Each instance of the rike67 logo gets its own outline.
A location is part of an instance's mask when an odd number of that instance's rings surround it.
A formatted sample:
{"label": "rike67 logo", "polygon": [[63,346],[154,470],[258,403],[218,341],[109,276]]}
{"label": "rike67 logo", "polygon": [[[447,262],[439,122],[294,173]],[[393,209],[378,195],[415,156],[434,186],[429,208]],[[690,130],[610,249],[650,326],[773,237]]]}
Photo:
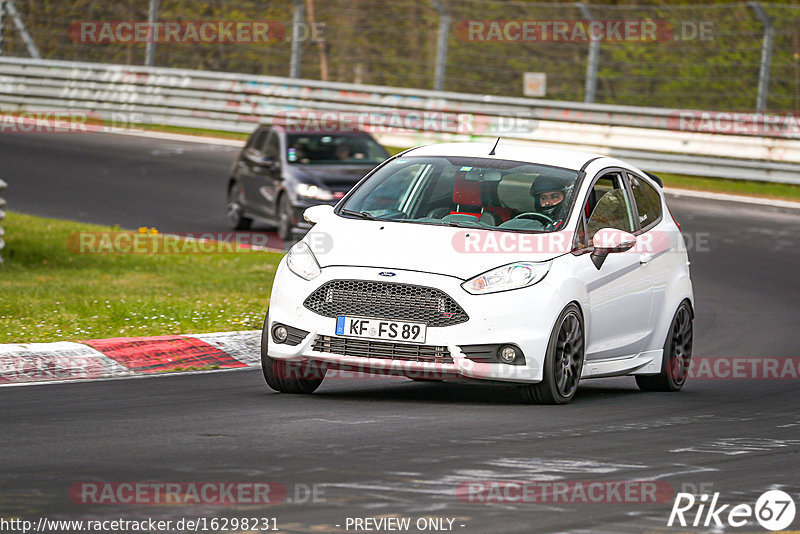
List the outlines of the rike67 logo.
{"label": "rike67 logo", "polygon": [[791,525],[795,517],[795,503],[791,496],[782,490],[769,490],[762,494],[757,500],[754,507],[749,504],[719,504],[719,492],[715,492],[709,502],[709,496],[705,493],[698,498],[690,493],[677,493],[667,526],[718,527],[723,528],[727,526],[736,528],[744,526],[755,521],[762,527],[771,531],[783,530]]}

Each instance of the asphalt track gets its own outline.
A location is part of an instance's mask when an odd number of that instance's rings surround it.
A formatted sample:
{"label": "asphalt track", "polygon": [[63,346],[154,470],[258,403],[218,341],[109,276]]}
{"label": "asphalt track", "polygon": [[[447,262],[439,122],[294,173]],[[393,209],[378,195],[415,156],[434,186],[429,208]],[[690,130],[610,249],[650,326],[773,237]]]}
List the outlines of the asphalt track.
{"label": "asphalt track", "polygon": [[[90,519],[274,516],[284,532],[344,532],[347,517],[449,517],[456,532],[698,532],[711,529],[665,527],[673,502],[607,504],[565,503],[466,503],[455,496],[458,484],[478,480],[654,480],[670,484],[673,490],[720,492],[720,503],[751,503],[766,489],[783,488],[800,504],[800,396],[797,380],[693,380],[678,394],[640,393],[631,378],[585,381],[572,404],[560,407],[526,406],[514,389],[374,379],[327,380],[314,396],[279,395],[267,391],[260,373],[248,371],[88,383],[0,388],[0,516]],[[230,148],[98,134],[13,136],[0,137],[0,176],[10,184],[6,195],[10,210],[127,227],[152,226],[168,232],[224,230],[224,179],[235,151]],[[696,300],[695,356],[797,357],[800,340],[800,211],[687,198],[669,198],[670,206],[689,240]],[[68,487],[80,481],[273,481],[292,489],[315,485],[324,492],[317,503],[285,502],[268,506],[211,507],[76,504],[69,499]],[[764,531],[753,522],[739,531]]]}

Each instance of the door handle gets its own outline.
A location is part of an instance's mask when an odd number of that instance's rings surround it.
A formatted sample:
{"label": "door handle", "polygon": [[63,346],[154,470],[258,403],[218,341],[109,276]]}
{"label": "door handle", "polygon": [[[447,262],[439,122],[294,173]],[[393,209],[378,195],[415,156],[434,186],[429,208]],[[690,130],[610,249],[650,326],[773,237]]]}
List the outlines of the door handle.
{"label": "door handle", "polygon": [[645,265],[649,263],[652,260],[653,256],[651,253],[643,253],[640,257],[640,264]]}

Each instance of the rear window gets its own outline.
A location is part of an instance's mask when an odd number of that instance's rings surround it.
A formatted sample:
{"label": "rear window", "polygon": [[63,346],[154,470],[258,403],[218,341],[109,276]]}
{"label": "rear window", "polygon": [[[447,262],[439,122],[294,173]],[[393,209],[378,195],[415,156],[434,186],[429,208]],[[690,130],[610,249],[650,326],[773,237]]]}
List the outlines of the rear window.
{"label": "rear window", "polygon": [[642,229],[646,229],[656,223],[661,217],[661,199],[659,194],[653,187],[643,180],[634,175],[628,174],[638,213],[639,222]]}

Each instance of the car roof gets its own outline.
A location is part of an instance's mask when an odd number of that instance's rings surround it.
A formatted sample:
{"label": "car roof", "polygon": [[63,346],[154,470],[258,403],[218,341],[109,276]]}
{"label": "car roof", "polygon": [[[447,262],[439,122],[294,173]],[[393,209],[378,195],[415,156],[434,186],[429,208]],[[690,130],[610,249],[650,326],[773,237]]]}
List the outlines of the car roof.
{"label": "car roof", "polygon": [[515,144],[501,140],[495,150],[495,155],[489,155],[494,143],[473,142],[433,144],[414,148],[406,152],[405,155],[422,156],[452,156],[493,158],[526,162],[575,170],[580,170],[590,161],[599,158],[609,159],[599,154],[574,150],[544,148],[527,145]]}

